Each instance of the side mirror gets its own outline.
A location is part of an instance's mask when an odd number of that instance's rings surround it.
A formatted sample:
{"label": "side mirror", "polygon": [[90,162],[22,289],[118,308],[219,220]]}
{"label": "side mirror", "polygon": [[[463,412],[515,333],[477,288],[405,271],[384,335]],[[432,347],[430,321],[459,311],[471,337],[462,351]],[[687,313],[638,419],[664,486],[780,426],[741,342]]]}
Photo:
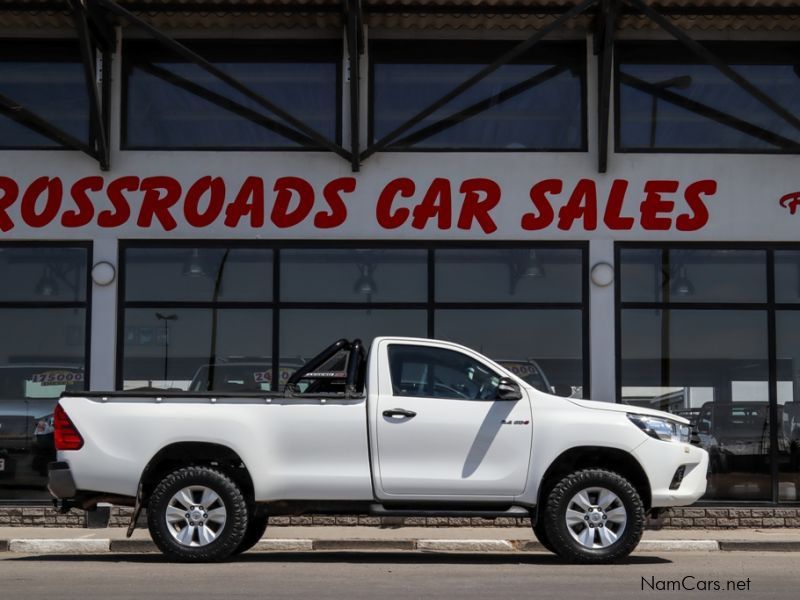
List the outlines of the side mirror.
{"label": "side mirror", "polygon": [[501,377],[498,383],[497,392],[497,399],[502,400],[520,400],[522,397],[522,393],[518,384],[509,378],[507,377]]}
{"label": "side mirror", "polygon": [[701,422],[697,425],[696,429],[698,433],[709,434],[711,429],[710,424],[707,422]]}
{"label": "side mirror", "polygon": [[553,394],[558,396],[565,397],[569,397],[573,394],[573,389],[571,385],[567,384],[553,384],[552,386]]}

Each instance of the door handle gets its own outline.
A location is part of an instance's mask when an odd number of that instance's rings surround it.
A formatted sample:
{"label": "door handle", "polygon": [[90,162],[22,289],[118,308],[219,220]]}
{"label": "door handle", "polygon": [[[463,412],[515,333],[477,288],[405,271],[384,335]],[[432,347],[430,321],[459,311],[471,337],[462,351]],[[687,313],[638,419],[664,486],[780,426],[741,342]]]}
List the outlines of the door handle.
{"label": "door handle", "polygon": [[393,418],[398,417],[409,418],[413,418],[417,414],[416,412],[400,408],[396,408],[394,409],[386,410],[382,413],[384,417]]}

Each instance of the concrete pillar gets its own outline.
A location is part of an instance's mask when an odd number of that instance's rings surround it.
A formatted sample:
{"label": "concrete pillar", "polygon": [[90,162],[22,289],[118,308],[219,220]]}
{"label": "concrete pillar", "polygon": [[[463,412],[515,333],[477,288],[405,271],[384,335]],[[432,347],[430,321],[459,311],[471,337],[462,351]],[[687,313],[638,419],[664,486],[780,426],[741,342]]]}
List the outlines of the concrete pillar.
{"label": "concrete pillar", "polygon": [[[615,292],[616,280],[606,286],[600,286],[592,282],[590,277],[590,335],[590,367],[591,375],[590,396],[591,400],[616,401],[616,374],[615,361],[616,357],[615,338]],[[614,267],[614,243],[612,239],[591,240],[589,251],[589,271],[599,263],[607,263]]]}

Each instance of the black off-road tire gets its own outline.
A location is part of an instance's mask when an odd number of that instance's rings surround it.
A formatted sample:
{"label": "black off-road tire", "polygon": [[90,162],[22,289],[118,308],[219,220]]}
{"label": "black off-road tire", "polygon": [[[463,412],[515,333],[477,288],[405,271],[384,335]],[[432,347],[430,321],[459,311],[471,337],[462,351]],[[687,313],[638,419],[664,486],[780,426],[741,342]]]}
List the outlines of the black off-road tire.
{"label": "black off-road tire", "polygon": [[533,531],[536,538],[543,547],[548,551],[555,554],[556,552],[549,540],[544,525],[544,521],[541,514],[536,520],[536,524],[532,526]]}
{"label": "black off-road tire", "polygon": [[257,504],[256,507],[249,517],[248,526],[244,536],[239,546],[232,554],[237,555],[247,551],[260,541],[266,531],[268,524],[268,513],[265,507],[259,507]]}
{"label": "black off-road tire", "polygon": [[[158,484],[149,498],[147,514],[149,531],[154,542],[168,559],[178,562],[217,562],[225,560],[233,554],[241,544],[248,527],[248,519],[250,512],[248,504],[236,483],[224,473],[212,467],[192,466],[178,469],[170,473]],[[194,547],[182,544],[175,539],[168,529],[166,518],[167,507],[172,497],[183,488],[195,485],[204,486],[214,491],[220,498],[226,510],[226,521],[215,539],[206,545]]]}
{"label": "black off-road tire", "polygon": [[[616,473],[601,469],[585,469],[567,475],[552,489],[540,517],[548,540],[557,555],[570,563],[608,563],[625,558],[637,547],[643,533],[645,518],[645,510],[639,494],[628,480]],[[616,494],[625,509],[627,520],[624,528],[616,541],[603,548],[589,548],[575,540],[568,529],[566,521],[566,512],[571,500],[579,491],[595,487],[605,488]]]}

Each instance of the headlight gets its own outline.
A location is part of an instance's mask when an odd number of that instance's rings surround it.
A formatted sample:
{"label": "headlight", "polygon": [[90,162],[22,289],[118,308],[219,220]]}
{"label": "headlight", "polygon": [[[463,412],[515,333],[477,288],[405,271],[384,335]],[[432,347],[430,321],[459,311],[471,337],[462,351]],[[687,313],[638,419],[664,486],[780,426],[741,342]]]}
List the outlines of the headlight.
{"label": "headlight", "polygon": [[690,426],[672,420],[637,414],[627,413],[629,420],[651,437],[664,441],[669,441],[689,443],[690,439]]}

